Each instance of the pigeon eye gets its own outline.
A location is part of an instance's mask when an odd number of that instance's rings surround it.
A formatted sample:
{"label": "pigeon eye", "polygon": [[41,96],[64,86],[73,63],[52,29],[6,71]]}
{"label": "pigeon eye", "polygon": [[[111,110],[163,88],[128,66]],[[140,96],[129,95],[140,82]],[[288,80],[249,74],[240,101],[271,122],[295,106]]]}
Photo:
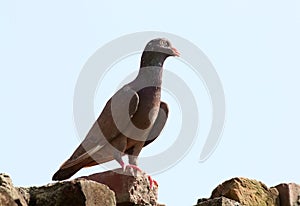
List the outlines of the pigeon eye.
{"label": "pigeon eye", "polygon": [[161,40],[160,43],[160,45],[164,47],[168,47],[169,45],[167,41],[163,40]]}

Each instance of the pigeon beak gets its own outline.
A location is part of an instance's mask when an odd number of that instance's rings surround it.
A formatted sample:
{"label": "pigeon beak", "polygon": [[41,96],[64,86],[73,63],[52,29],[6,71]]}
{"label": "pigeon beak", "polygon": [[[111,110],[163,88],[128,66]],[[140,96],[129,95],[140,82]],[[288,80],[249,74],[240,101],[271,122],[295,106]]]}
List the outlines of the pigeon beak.
{"label": "pigeon beak", "polygon": [[176,48],[172,47],[171,50],[172,48],[173,55],[179,57],[180,55],[180,53]]}

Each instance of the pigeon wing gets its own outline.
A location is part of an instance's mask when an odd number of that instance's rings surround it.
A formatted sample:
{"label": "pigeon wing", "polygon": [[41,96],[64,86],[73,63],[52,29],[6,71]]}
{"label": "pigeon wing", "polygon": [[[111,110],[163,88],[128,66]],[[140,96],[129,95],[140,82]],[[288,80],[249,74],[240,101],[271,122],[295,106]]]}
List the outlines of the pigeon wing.
{"label": "pigeon wing", "polygon": [[148,136],[146,141],[145,142],[143,147],[144,147],[153,142],[160,134],[164,127],[167,120],[169,111],[168,106],[165,102],[161,102],[160,105],[160,109],[158,115],[150,132]]}
{"label": "pigeon wing", "polygon": [[93,125],[89,131],[86,137],[68,160],[63,163],[58,171],[53,175],[53,180],[59,180],[66,179],[73,175],[79,170],[84,167],[91,166],[106,162],[111,160],[114,158],[111,156],[103,155],[103,158],[96,161],[91,157],[97,153],[99,157],[99,151],[101,154],[101,149],[109,143],[120,134],[125,130],[131,118],[137,110],[139,102],[139,97],[137,93],[130,86],[126,85],[116,92],[106,104],[102,112],[99,117]]}

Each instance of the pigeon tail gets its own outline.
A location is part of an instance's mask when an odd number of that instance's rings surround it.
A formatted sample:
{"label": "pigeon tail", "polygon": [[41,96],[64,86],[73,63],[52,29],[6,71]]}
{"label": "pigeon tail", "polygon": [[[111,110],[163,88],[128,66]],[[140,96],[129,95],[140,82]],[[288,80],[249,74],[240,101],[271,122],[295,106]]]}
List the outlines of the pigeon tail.
{"label": "pigeon tail", "polygon": [[76,164],[78,165],[75,165],[71,167],[65,168],[61,168],[53,175],[52,180],[55,181],[59,181],[67,179],[71,177],[72,176],[82,168],[82,165],[80,164]]}
{"label": "pigeon tail", "polygon": [[89,160],[87,158],[87,160],[77,164],[72,165],[74,166],[64,168],[64,167],[68,161],[66,161],[54,175],[53,174],[52,180],[56,180],[59,181],[67,179],[74,175],[77,172],[82,168],[84,167],[88,167],[93,166],[97,164],[96,162],[92,162],[88,163]]}

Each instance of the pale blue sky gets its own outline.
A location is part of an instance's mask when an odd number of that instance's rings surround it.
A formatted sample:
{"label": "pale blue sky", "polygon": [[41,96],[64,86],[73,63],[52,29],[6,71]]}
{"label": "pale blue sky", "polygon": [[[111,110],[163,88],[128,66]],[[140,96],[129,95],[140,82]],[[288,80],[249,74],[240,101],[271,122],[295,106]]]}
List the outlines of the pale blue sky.
{"label": "pale blue sky", "polygon": [[[98,1],[2,1],[0,3],[0,92],[1,96],[0,119],[1,130],[0,171],[10,174],[17,186],[41,185],[50,182],[52,176],[59,166],[73,151],[79,142],[73,121],[73,97],[76,81],[83,66],[89,57],[104,44],[120,36],[138,31],[153,30],[172,33],[187,39],[199,47],[208,57],[214,65],[224,86],[227,109],[226,124],[221,142],[211,157],[204,163],[197,163],[211,121],[209,99],[204,87],[199,89],[200,109],[200,122],[199,137],[186,157],[175,166],[164,172],[153,176],[160,184],[159,195],[160,202],[170,205],[194,205],[198,198],[209,196],[211,191],[220,183],[232,177],[241,176],[258,179],[270,186],[283,182],[295,182],[300,183],[298,154],[300,142],[299,120],[300,114],[299,73],[300,67],[300,0],[274,1],[243,0],[215,1],[139,1],[113,1],[102,3]],[[167,135],[159,140],[162,144],[154,144],[142,154],[150,156],[152,151],[157,152],[172,141],[171,135]],[[132,66],[137,68],[140,56],[136,55],[116,66],[116,69],[123,66],[131,72]],[[95,112],[99,113],[106,100],[101,98],[101,90],[97,91]],[[166,61],[166,67],[181,67],[180,61],[173,59]],[[76,176],[102,171],[101,167],[80,171]],[[168,133],[175,123],[172,119],[164,132]],[[170,109],[175,115],[178,110],[174,101]],[[112,88],[107,80],[100,88]],[[164,98],[172,102],[166,93]]]}

